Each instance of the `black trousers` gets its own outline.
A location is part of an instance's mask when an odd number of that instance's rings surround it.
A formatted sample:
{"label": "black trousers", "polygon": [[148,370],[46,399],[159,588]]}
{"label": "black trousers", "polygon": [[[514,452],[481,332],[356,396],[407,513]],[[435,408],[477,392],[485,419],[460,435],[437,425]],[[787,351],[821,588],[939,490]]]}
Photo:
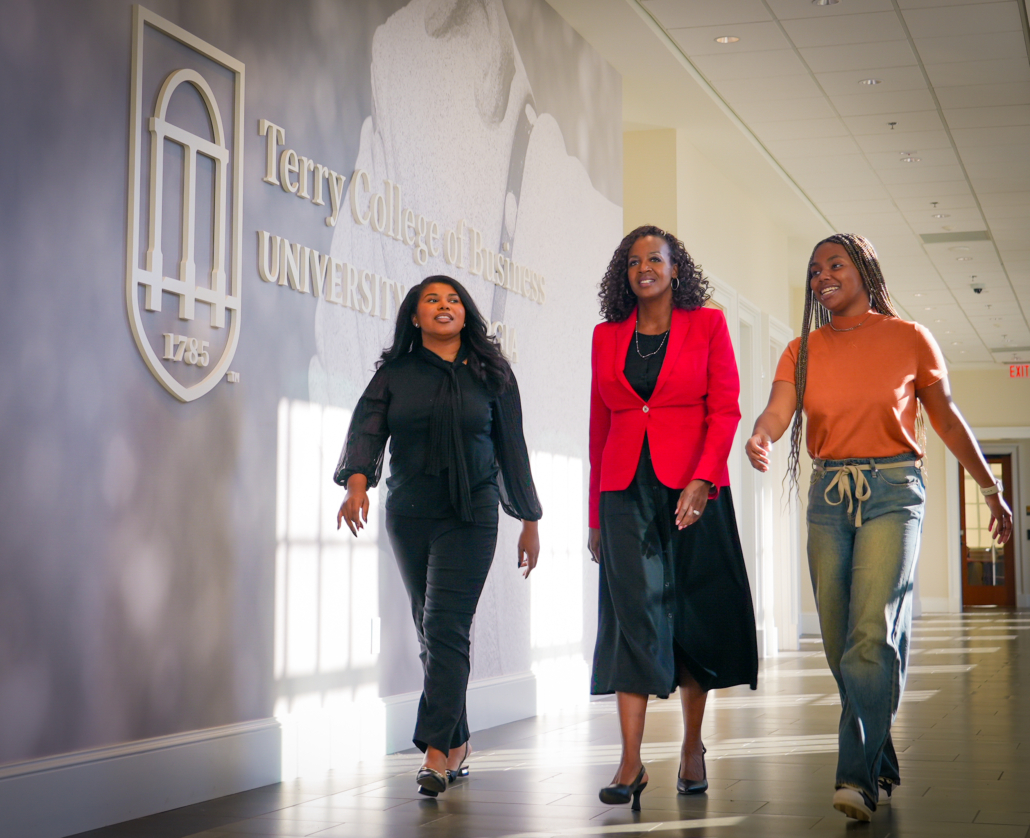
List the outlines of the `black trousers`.
{"label": "black trousers", "polygon": [[412,614],[419,642],[424,679],[413,742],[424,753],[428,745],[445,752],[466,742],[469,736],[465,702],[470,669],[470,633],[472,621],[493,560],[497,536],[497,512],[495,507],[491,523],[466,523],[457,518],[425,518],[400,515],[387,511],[385,525],[410,601]]}

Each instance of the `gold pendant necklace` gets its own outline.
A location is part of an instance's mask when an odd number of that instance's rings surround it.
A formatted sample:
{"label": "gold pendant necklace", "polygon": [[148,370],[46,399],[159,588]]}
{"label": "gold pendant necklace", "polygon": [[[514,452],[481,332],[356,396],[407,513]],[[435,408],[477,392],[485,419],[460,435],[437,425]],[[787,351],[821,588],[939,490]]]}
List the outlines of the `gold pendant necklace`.
{"label": "gold pendant necklace", "polygon": [[832,316],[828,324],[833,331],[838,332],[845,332],[854,330],[858,328],[866,322],[871,316],[873,312],[869,312],[866,317],[860,322],[854,326],[846,328],[840,329],[833,326],[832,320]]}

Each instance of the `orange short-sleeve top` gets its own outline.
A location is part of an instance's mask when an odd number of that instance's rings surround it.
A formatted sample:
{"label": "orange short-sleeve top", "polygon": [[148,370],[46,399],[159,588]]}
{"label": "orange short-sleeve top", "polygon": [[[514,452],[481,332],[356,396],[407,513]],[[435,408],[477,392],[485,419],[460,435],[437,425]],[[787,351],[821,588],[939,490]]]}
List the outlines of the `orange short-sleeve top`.
{"label": "orange short-sleeve top", "polygon": [[[945,360],[932,334],[920,324],[875,313],[853,317],[834,317],[834,327],[824,326],[809,334],[807,375],[803,408],[807,419],[806,445],[811,456],[826,459],[889,457],[911,451],[920,458],[924,454],[915,431],[918,403],[915,392],[947,376]],[[792,339],[779,361],[774,380],[794,383],[800,338]]]}

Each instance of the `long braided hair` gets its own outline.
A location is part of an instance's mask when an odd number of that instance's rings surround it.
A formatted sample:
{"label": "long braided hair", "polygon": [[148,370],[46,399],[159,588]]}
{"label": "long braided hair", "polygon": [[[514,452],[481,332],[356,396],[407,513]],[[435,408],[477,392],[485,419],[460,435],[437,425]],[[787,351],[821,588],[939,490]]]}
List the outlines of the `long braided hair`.
{"label": "long braided hair", "polygon": [[[806,290],[802,329],[795,372],[796,404],[790,436],[790,452],[788,460],[788,472],[793,490],[798,490],[804,398],[807,378],[808,338],[813,326],[817,329],[831,322],[831,314],[815,297],[808,275],[809,269],[806,264]],[[857,234],[837,233],[817,243],[813,249],[810,264],[818,248],[827,243],[835,243],[842,246],[856,267],[869,296],[871,308],[876,312],[891,317],[899,316],[891,300],[874,247],[867,239]],[[917,421],[917,432],[923,437],[921,413]]]}
{"label": "long braided hair", "polygon": [[608,322],[621,322],[630,316],[637,304],[637,299],[630,287],[628,279],[628,265],[629,251],[638,239],[649,236],[656,236],[665,240],[669,248],[671,262],[678,268],[678,281],[673,289],[672,298],[673,308],[691,310],[702,307],[710,296],[709,286],[700,266],[695,263],[683,244],[676,236],[654,225],[645,225],[637,228],[626,235],[614,253],[604,276],[601,281],[599,295],[601,317]]}

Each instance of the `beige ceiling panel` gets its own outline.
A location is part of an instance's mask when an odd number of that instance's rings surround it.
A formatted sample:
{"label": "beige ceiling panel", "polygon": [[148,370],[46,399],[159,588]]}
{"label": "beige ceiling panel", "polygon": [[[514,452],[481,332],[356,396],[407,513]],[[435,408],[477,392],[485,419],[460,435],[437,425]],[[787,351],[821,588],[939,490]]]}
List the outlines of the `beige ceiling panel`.
{"label": "beige ceiling panel", "polygon": [[848,136],[849,132],[840,119],[835,116],[830,118],[812,119],[803,119],[791,121],[757,122],[749,123],[749,126],[762,142],[802,138],[819,138],[842,137]]}
{"label": "beige ceiling panel", "polygon": [[1030,125],[1030,107],[1023,105],[1011,106],[975,107],[963,108],[950,110],[946,115],[949,126],[954,129],[973,128],[983,128],[1007,126],[1021,126]]}
{"label": "beige ceiling panel", "polygon": [[972,208],[963,211],[943,213],[949,217],[938,219],[932,217],[933,213],[926,210],[915,213],[905,213],[906,219],[917,235],[957,231],[975,231],[984,230],[986,226],[984,219],[977,210]]}
{"label": "beige ceiling panel", "polygon": [[782,49],[757,52],[738,52],[691,56],[692,63],[711,81],[796,75],[806,73],[807,69],[793,49]]}
{"label": "beige ceiling panel", "polygon": [[1030,191],[1030,175],[1013,175],[1005,177],[991,178],[970,177],[972,184],[978,196],[995,193],[1021,193],[1025,194]]}
{"label": "beige ceiling panel", "polygon": [[966,149],[1010,145],[1019,145],[1030,149],[1030,124],[1026,125],[1007,126],[991,128],[953,128],[952,134],[961,153],[965,153]]}
{"label": "beige ceiling panel", "polygon": [[1030,81],[997,84],[971,85],[952,87],[936,87],[935,90],[942,108],[946,110],[946,119],[949,115],[948,112],[952,109],[1014,105],[1030,105]]}
{"label": "beige ceiling panel", "polygon": [[1023,206],[1030,200],[1030,196],[1017,194],[995,194],[989,195],[981,196],[981,203],[985,210],[1007,207],[1019,207]]}
{"label": "beige ceiling panel", "polygon": [[802,56],[814,73],[836,72],[852,70],[875,70],[880,68],[913,65],[918,62],[908,40],[891,40],[877,43],[836,46],[817,46],[800,49]]}
{"label": "beige ceiling panel", "polygon": [[733,105],[741,102],[772,101],[821,97],[822,91],[809,74],[792,76],[760,77],[748,79],[724,80],[713,84],[720,96]]}
{"label": "beige ceiling panel", "polygon": [[888,198],[889,194],[882,185],[859,187],[848,187],[844,189],[831,185],[821,186],[806,187],[805,191],[812,200],[818,205],[823,198],[828,201],[839,200],[844,193],[854,200],[874,200]]}
{"label": "beige ceiling panel", "polygon": [[992,225],[1001,222],[1013,221],[1025,224],[1024,229],[1030,232],[1030,196],[1026,196],[1027,203],[1017,205],[1002,207],[984,208],[984,213],[987,219]]}
{"label": "beige ceiling panel", "polygon": [[[690,56],[695,55],[728,54],[769,50],[782,50],[791,46],[775,22],[767,23],[747,23],[725,26],[686,28],[669,28],[668,33],[679,46]],[[714,39],[727,35],[738,37],[741,41],[731,44],[719,44]]]}
{"label": "beige ceiling panel", "polygon": [[[942,194],[934,198],[927,200],[922,197],[904,198],[895,199],[899,209],[905,212],[925,211],[930,213],[938,211],[952,211],[958,209],[976,207],[976,201],[967,185],[962,183],[963,191],[953,194]],[[932,201],[937,201],[937,206],[933,207]]]}
{"label": "beige ceiling panel", "polygon": [[827,188],[852,191],[858,188],[876,188],[880,186],[880,181],[872,171],[867,168],[855,168],[839,167],[829,168],[821,171],[791,167],[786,170],[801,187],[807,191],[811,189],[821,190]]}
{"label": "beige ceiling panel", "polygon": [[815,17],[782,21],[784,28],[797,48],[878,43],[885,41],[906,39],[905,31],[895,12],[889,11],[843,16]]}
{"label": "beige ceiling panel", "polygon": [[961,188],[966,186],[966,181],[947,181],[943,182],[918,183],[901,183],[884,185],[894,198],[913,198],[924,197],[929,201],[938,200],[937,196],[943,194],[958,193]]}
{"label": "beige ceiling panel", "polygon": [[[898,169],[909,170],[931,168],[943,165],[958,165],[958,158],[951,147],[921,148],[917,143],[905,143],[898,151],[872,152],[867,152],[866,156],[869,161],[877,170],[886,169]],[[921,162],[915,163],[902,163],[903,154],[915,156]]]}
{"label": "beige ceiling panel", "polygon": [[[824,91],[831,96],[870,92],[884,92],[910,90],[922,90],[926,88],[926,82],[917,65],[863,71],[853,70],[817,74],[817,79]],[[859,83],[864,80],[871,78],[879,80],[879,85],[867,86]]]}
{"label": "beige ceiling panel", "polygon": [[[999,148],[999,154],[993,159],[982,154],[963,154],[963,161],[975,189],[983,179],[1006,178],[1016,178],[1030,176],[1030,149],[1023,149],[1021,153],[1014,150],[1002,154]],[[981,152],[989,150],[975,150]]]}
{"label": "beige ceiling panel", "polygon": [[[870,134],[888,136],[898,136],[910,132],[922,132],[944,129],[937,110],[922,111],[901,113],[897,112],[844,117],[845,124],[854,135]],[[891,122],[897,123],[894,128],[889,127]]]}
{"label": "beige ceiling panel", "polygon": [[889,113],[905,113],[911,111],[928,111],[935,107],[932,96],[927,89],[899,91],[880,91],[877,87],[865,93],[855,93],[847,95],[837,95],[830,98],[842,117]]}
{"label": "beige ceiling panel", "polygon": [[994,59],[1026,59],[1026,48],[1021,27],[1017,26],[1013,31],[988,34],[954,35],[943,37],[916,39],[916,46],[924,65],[982,60],[986,56],[990,56]]}
{"label": "beige ceiling panel", "polygon": [[665,28],[702,27],[768,21],[772,19],[761,0],[719,0],[715,2],[684,2],[680,0],[642,0],[642,4],[659,22]]}
{"label": "beige ceiling panel", "polygon": [[957,181],[963,177],[962,169],[959,165],[925,167],[920,164],[906,165],[898,164],[894,167],[877,167],[877,171],[883,183],[889,187],[898,184],[908,184],[921,183],[930,185],[942,182]]}
{"label": "beige ceiling panel", "polygon": [[795,139],[770,141],[765,142],[766,147],[775,158],[785,160],[797,157],[807,158],[859,154],[860,149],[851,137],[808,137]]}
{"label": "beige ceiling panel", "polygon": [[845,3],[840,3],[830,6],[816,6],[809,0],[767,0],[777,18],[784,21],[801,18],[825,18],[839,16],[846,16],[874,12],[893,11],[893,6],[891,0],[849,0]]}
{"label": "beige ceiling panel", "polygon": [[775,102],[771,101],[731,103],[731,106],[745,122],[770,122],[800,119],[815,119],[835,116],[834,112],[825,97],[817,98],[793,99]]}
{"label": "beige ceiling panel", "polygon": [[869,155],[884,152],[890,152],[899,157],[902,151],[937,149],[951,149],[952,145],[947,135],[942,129],[938,131],[908,132],[898,133],[897,131],[880,133],[872,135],[858,135],[855,139],[860,148]]}
{"label": "beige ceiling panel", "polygon": [[927,65],[926,70],[932,84],[936,87],[989,84],[1003,82],[1014,82],[1030,80],[1030,64],[1025,59],[1008,58],[986,60],[955,62]]}
{"label": "beige ceiling panel", "polygon": [[1008,2],[951,6],[922,9],[906,9],[903,14],[912,37],[916,39],[1019,31],[1022,27],[1016,0],[1008,0]]}
{"label": "beige ceiling panel", "polygon": [[824,214],[831,215],[847,212],[866,213],[897,212],[897,206],[889,199],[881,199],[879,200],[865,201],[843,200],[822,202],[819,207]]}

